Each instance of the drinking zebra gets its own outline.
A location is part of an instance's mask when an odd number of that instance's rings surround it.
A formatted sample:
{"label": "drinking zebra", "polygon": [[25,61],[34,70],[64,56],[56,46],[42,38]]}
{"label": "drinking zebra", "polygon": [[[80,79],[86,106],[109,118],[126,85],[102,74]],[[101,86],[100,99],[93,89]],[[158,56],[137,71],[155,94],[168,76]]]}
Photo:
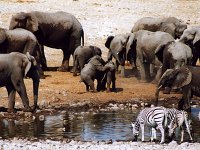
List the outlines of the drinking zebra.
{"label": "drinking zebra", "polygon": [[186,128],[191,140],[192,140],[192,136],[191,136],[189,127],[188,120],[187,112],[179,110],[172,108],[157,107],[154,107],[150,108],[144,108],[144,109],[140,111],[139,115],[138,115],[134,124],[132,122],[133,131],[133,135],[136,139],[139,134],[139,130],[141,127],[141,131],[142,141],[144,141],[144,126],[146,125],[151,128],[151,140],[157,139],[156,138],[156,129],[159,129],[161,132],[161,142],[159,143],[164,143],[165,139],[165,129],[168,128],[169,128],[169,136],[171,137],[177,127],[179,127],[181,130],[181,143],[183,140],[183,135],[184,133],[183,126],[185,123]]}
{"label": "drinking zebra", "polygon": [[177,127],[180,128],[181,134],[181,142],[183,142],[184,130],[184,124],[186,128],[187,133],[188,132],[190,139],[191,140],[193,140],[190,132],[190,129],[188,121],[188,115],[186,111],[174,109],[175,108],[166,108],[168,121],[169,121],[168,130],[169,128],[169,135],[171,138],[174,132]]}
{"label": "drinking zebra", "polygon": [[138,115],[134,124],[132,122],[133,131],[133,135],[136,139],[139,134],[139,129],[141,129],[142,142],[143,140],[144,142],[144,129],[145,125],[146,125],[151,128],[151,139],[152,141],[155,137],[156,139],[156,129],[159,129],[161,133],[161,139],[160,143],[164,143],[165,141],[165,128],[167,125],[167,116],[166,111],[164,107],[155,107],[151,108],[144,108],[144,109],[140,111],[139,115]]}

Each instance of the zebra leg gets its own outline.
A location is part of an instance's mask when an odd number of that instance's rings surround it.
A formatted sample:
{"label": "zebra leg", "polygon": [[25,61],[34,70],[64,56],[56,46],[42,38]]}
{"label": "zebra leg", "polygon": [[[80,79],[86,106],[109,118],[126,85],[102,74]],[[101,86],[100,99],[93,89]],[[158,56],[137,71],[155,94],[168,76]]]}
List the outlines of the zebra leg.
{"label": "zebra leg", "polygon": [[157,139],[156,134],[156,129],[155,128],[151,128],[151,141],[153,141]]}
{"label": "zebra leg", "polygon": [[160,129],[161,135],[161,142],[159,143],[163,144],[165,141],[165,131],[163,127],[164,126],[158,126],[159,131]]}
{"label": "zebra leg", "polygon": [[184,129],[181,127],[180,126],[181,134],[181,144],[183,141],[184,133]]}
{"label": "zebra leg", "polygon": [[142,124],[140,125],[141,129],[141,133],[142,139],[141,139],[143,143],[144,139],[144,124]]}

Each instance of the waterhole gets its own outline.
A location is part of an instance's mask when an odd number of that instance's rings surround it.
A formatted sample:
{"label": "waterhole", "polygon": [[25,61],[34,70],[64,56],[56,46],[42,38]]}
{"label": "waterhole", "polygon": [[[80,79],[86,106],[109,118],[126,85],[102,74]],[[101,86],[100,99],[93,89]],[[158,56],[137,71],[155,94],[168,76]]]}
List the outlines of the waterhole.
{"label": "waterhole", "polygon": [[[73,139],[85,141],[106,141],[110,140],[115,141],[130,141],[133,139],[132,132],[131,122],[135,120],[139,110],[128,110],[106,111],[92,112],[72,113],[68,113],[65,111],[59,111],[55,113],[39,113],[35,116],[28,119],[0,119],[0,135],[3,139],[7,139],[15,137],[22,138],[30,138],[51,139],[56,140],[65,139]],[[193,138],[196,142],[200,142],[199,114],[200,108],[192,108],[191,114],[189,114],[192,121],[192,130]],[[145,140],[149,141],[150,137],[148,130],[145,130]],[[185,141],[189,140],[188,134],[186,132],[184,137]],[[158,138],[161,135],[158,131]],[[177,140],[180,137],[176,137]]]}

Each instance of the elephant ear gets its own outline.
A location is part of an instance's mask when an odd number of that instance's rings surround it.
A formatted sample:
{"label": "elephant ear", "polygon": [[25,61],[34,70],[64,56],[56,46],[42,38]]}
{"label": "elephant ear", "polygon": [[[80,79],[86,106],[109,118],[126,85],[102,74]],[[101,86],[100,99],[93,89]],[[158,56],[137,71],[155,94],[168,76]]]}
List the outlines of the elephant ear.
{"label": "elephant ear", "polygon": [[166,44],[160,44],[156,49],[154,53],[160,62],[163,62],[163,56],[164,50],[170,46],[173,42],[174,41],[171,41]]}
{"label": "elephant ear", "polygon": [[192,78],[192,74],[188,68],[186,67],[180,67],[182,68],[175,69],[173,73],[176,75],[175,79],[173,83],[172,87],[180,88],[184,86],[189,84],[191,82]]}
{"label": "elephant ear", "polygon": [[95,66],[102,66],[103,65],[104,66],[105,65],[105,61],[98,55],[94,56],[88,61],[91,63]]}
{"label": "elephant ear", "polygon": [[160,31],[162,31],[168,33],[174,37],[174,39],[176,35],[175,34],[176,28],[175,24],[171,23],[162,22],[161,25]]}
{"label": "elephant ear", "polygon": [[26,29],[32,32],[34,32],[38,30],[38,25],[39,27],[38,20],[34,14],[32,13],[27,13],[27,18]]}
{"label": "elephant ear", "polygon": [[193,43],[193,45],[197,44],[198,41],[199,43],[200,39],[200,31],[197,31],[194,38]]}
{"label": "elephant ear", "polygon": [[[136,44],[133,43],[137,43],[136,42],[135,34],[133,33],[129,33],[127,38],[126,47],[126,59],[129,52],[131,49],[136,48],[136,47]],[[135,45],[135,46],[135,47],[133,47],[134,45]]]}
{"label": "elephant ear", "polygon": [[0,28],[0,44],[4,42],[6,38],[6,33],[5,29]]}
{"label": "elephant ear", "polygon": [[112,40],[113,40],[114,36],[109,36],[106,41],[105,44],[105,48],[106,46],[109,50],[110,49],[110,45]]}

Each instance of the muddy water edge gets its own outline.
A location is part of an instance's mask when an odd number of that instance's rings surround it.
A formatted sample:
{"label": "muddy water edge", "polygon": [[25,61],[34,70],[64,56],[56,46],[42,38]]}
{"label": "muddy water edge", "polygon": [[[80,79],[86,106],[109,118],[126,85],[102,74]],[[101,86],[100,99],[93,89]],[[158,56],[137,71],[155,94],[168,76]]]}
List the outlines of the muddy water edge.
{"label": "muddy water edge", "polygon": [[[66,141],[74,140],[79,141],[105,141],[111,143],[114,141],[133,141],[131,122],[134,122],[136,118],[139,111],[146,106],[148,106],[151,104],[145,103],[139,104],[128,103],[109,103],[97,106],[90,104],[78,104],[73,106],[60,109],[55,109],[51,108],[47,109],[41,109],[34,113],[24,113],[20,111],[14,114],[3,112],[0,113],[0,134],[2,139],[9,139],[16,138],[33,140],[37,140],[42,139],[42,140],[49,139],[57,141],[63,140]],[[189,117],[192,121],[192,128],[191,128],[194,140],[194,142],[200,142],[200,135],[199,120],[198,116],[200,111],[200,108],[193,104],[191,113],[189,113]],[[150,139],[149,129],[147,127],[145,130],[145,141],[149,141]],[[174,140],[180,143],[180,133],[177,129]],[[187,133],[185,133],[184,141],[188,142],[189,138]],[[158,131],[158,139],[160,139],[160,134]],[[174,106],[172,103],[172,107]]]}

